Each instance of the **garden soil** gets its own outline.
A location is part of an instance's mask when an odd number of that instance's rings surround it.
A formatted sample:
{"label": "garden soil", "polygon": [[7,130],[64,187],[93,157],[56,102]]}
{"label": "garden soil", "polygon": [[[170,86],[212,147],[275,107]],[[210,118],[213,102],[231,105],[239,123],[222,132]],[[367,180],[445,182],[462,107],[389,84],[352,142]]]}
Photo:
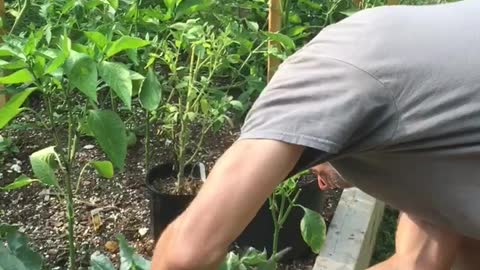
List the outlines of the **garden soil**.
{"label": "garden soil", "polygon": [[[125,171],[116,174],[113,179],[99,179],[91,169],[84,175],[81,187],[76,196],[74,213],[76,217],[75,234],[81,269],[88,269],[90,254],[98,250],[110,256],[115,263],[119,261],[118,245],[115,235],[122,233],[133,247],[142,255],[150,257],[154,248],[150,230],[148,194],[144,184],[145,172],[143,165],[143,137],[129,149]],[[45,269],[64,269],[68,258],[65,210],[65,206],[61,204],[53,190],[48,190],[37,184],[7,193],[0,193],[0,222],[18,225],[30,237],[32,244],[45,258]],[[14,140],[21,153],[5,157],[5,164],[0,164],[0,186],[6,185],[21,174],[33,175],[27,158],[30,154],[51,144],[51,140],[45,130],[31,125],[34,121],[26,115],[20,119],[21,126],[1,134]],[[224,130],[206,142],[205,150],[202,154],[202,160],[206,161],[207,168],[211,168],[223,152],[238,136],[238,131]],[[77,164],[84,164],[90,160],[101,160],[106,158],[90,138],[81,138],[77,158]],[[152,137],[152,165],[168,160],[170,155],[164,149],[168,142]],[[342,191],[332,191],[326,193],[325,209],[323,215],[329,224]],[[290,265],[283,265],[278,269],[287,270],[301,270],[312,269],[314,259],[313,255],[305,260],[297,261]],[[77,172],[81,169],[76,167]]]}

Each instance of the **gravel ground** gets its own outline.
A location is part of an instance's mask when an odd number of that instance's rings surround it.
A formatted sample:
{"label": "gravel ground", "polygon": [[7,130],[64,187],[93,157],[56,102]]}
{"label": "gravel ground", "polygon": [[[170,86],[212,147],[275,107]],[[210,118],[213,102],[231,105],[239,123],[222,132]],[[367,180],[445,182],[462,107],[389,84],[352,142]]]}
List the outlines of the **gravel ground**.
{"label": "gravel ground", "polygon": [[[114,262],[118,262],[118,246],[115,235],[122,233],[133,247],[142,255],[151,256],[153,248],[149,219],[148,196],[144,185],[143,150],[142,138],[138,143],[129,150],[125,170],[109,180],[98,178],[94,172],[89,170],[84,175],[81,187],[75,197],[75,235],[81,269],[87,269],[90,254],[98,250],[109,255]],[[65,205],[60,203],[54,191],[46,189],[37,183],[20,190],[0,194],[0,222],[19,225],[24,232],[30,237],[33,245],[45,258],[45,269],[65,269],[68,257],[66,229]],[[23,125],[16,128],[15,132],[8,131],[1,135],[13,139],[20,151],[20,153],[3,155],[4,164],[0,164],[0,186],[6,185],[21,174],[32,175],[28,160],[30,154],[51,144],[49,137],[42,129],[33,128]],[[220,136],[213,136],[206,143],[202,159],[206,161],[208,167],[212,166],[214,162],[221,154],[237,137],[238,131],[222,131]],[[77,164],[84,164],[90,160],[105,159],[104,154],[96,147],[91,139],[85,138],[80,141],[80,149],[77,156]],[[164,150],[166,142],[153,138],[152,143],[153,163],[159,163],[168,159],[169,153]],[[323,214],[327,221],[330,221],[341,191],[333,191],[326,194],[326,208]],[[311,269],[314,262],[314,255],[304,260],[297,261],[290,265],[279,266],[283,270],[302,270]],[[29,122],[34,121],[26,116],[19,122]]]}

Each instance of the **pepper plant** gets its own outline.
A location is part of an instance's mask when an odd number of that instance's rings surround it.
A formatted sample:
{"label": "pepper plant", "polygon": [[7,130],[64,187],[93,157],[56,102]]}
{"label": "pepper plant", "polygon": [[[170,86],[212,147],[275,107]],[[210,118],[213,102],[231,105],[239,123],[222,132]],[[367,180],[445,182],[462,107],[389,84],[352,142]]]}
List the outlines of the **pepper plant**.
{"label": "pepper plant", "polygon": [[[46,28],[31,32],[27,38],[12,36],[5,37],[5,44],[0,49],[0,68],[9,75],[0,78],[0,83],[17,89],[17,93],[0,111],[0,129],[4,127],[21,112],[33,112],[53,137],[53,145],[35,152],[29,157],[35,178],[23,176],[2,189],[7,191],[25,186],[33,182],[39,182],[55,190],[59,196],[59,200],[65,203],[68,225],[69,269],[76,269],[76,252],[74,237],[74,182],[79,189],[82,173],[87,166],[93,167],[104,178],[113,178],[113,167],[123,170],[127,149],[127,141],[125,125],[117,113],[112,101],[112,110],[99,108],[98,96],[102,89],[108,89],[110,96],[116,95],[124,104],[126,108],[130,108],[132,96],[132,81],[144,77],[126,68],[122,63],[108,61],[117,54],[128,49],[136,49],[149,44],[145,40],[127,36],[123,36],[111,41],[96,32],[86,34],[95,46],[73,43],[65,34],[54,40],[46,40],[43,34]],[[84,122],[109,160],[93,160],[83,164],[77,164],[76,157],[79,133]],[[32,92],[40,92],[45,100],[48,121],[44,120],[40,113],[28,108],[20,107]],[[63,114],[67,119],[66,127],[56,122],[54,114]],[[79,176],[75,177],[77,166],[83,167]],[[61,136],[66,133],[66,138]]]}
{"label": "pepper plant", "polygon": [[301,192],[301,188],[299,188],[299,182],[300,178],[308,173],[308,170],[299,173],[287,179],[279,185],[268,199],[274,227],[273,236],[272,252],[269,258],[266,251],[260,251],[253,248],[250,248],[240,255],[232,251],[228,253],[223,263],[220,268],[222,270],[275,270],[278,262],[287,252],[288,254],[290,247],[278,252],[278,243],[280,231],[287,220],[291,211],[295,207],[299,207],[304,211],[304,215],[300,223],[300,229],[303,239],[315,254],[319,253],[325,241],[326,235],[326,225],[324,219],[320,214],[297,203],[297,200]]}

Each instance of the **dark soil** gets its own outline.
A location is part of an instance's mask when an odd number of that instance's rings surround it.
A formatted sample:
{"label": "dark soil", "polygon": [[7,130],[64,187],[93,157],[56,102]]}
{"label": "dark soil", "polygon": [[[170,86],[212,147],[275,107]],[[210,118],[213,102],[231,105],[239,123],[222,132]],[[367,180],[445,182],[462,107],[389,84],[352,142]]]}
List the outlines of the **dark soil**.
{"label": "dark soil", "polygon": [[177,185],[177,179],[173,177],[166,178],[161,181],[154,181],[153,183],[155,187],[160,193],[174,195],[192,195],[197,194],[202,186],[203,182],[199,180],[193,179],[185,179],[185,181],[179,188]]}
{"label": "dark soil", "polygon": [[[145,171],[143,164],[143,138],[139,138],[138,143],[129,149],[126,166],[123,172],[116,172],[115,177],[109,180],[98,178],[92,170],[85,173],[75,200],[75,235],[81,269],[88,269],[90,254],[97,250],[109,255],[114,262],[118,262],[118,244],[115,236],[121,232],[133,247],[141,254],[150,257],[153,250],[153,241],[151,236],[147,194],[144,183]],[[38,184],[35,184],[25,188],[7,193],[0,191],[0,222],[18,225],[31,239],[33,247],[45,257],[45,269],[64,269],[68,259],[66,228],[65,205],[60,203],[54,190],[49,190]],[[32,175],[28,159],[30,154],[45,147],[52,145],[52,140],[45,130],[35,125],[23,125],[27,123],[34,124],[34,119],[24,116],[18,123],[23,123],[0,134],[13,140],[20,150],[18,154],[3,153],[5,164],[0,164],[0,187],[8,184],[21,174]],[[237,131],[224,130],[206,140],[206,146],[201,156],[209,170],[224,151],[237,137]],[[76,162],[82,166],[90,160],[106,159],[104,155],[94,144],[90,138],[81,138]],[[151,141],[152,145],[152,166],[168,161],[171,153],[164,150],[168,141],[153,137]],[[329,224],[341,191],[326,192],[324,216]],[[287,266],[282,266],[278,269],[289,270],[312,269],[314,258],[313,254],[312,257]],[[81,167],[75,168],[77,174]]]}

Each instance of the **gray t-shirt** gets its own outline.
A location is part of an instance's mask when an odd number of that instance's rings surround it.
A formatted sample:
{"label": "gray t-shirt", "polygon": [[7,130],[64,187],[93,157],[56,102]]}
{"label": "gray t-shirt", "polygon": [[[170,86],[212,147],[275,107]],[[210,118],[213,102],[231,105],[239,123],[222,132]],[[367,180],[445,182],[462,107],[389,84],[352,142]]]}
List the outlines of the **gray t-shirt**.
{"label": "gray t-shirt", "polygon": [[381,7],[363,11],[325,29],[303,48],[286,60],[248,114],[240,139],[250,138],[278,140],[307,147],[308,157],[302,157],[302,167],[329,161],[347,179],[366,192],[406,212],[420,216],[429,221],[450,227],[466,235],[480,239],[480,117],[480,0],[467,0],[462,2],[432,6],[415,7],[411,6]]}

